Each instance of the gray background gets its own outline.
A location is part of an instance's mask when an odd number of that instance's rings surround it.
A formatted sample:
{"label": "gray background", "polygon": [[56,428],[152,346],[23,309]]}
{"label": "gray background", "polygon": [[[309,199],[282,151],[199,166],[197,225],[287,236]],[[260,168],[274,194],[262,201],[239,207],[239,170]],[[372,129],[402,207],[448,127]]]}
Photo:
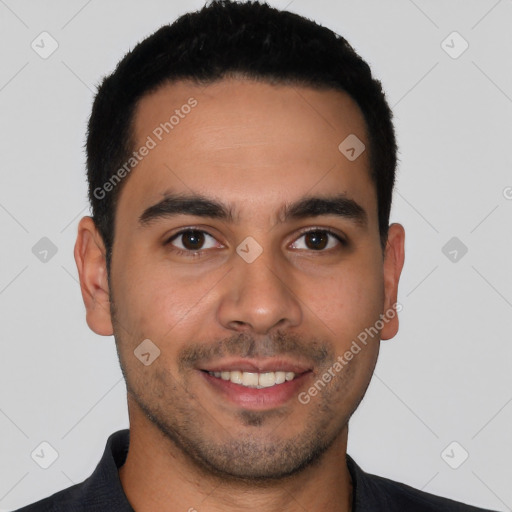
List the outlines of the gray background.
{"label": "gray background", "polygon": [[[382,82],[394,111],[401,158],[392,217],[406,226],[406,261],[400,286],[401,330],[395,339],[383,342],[380,358],[366,397],[351,421],[348,451],[365,470],[399,480],[426,491],[502,511],[512,510],[512,380],[511,376],[512,288],[511,255],[512,212],[511,131],[512,97],[512,0],[453,1],[401,0],[394,1],[274,0],[269,3],[307,16],[341,33],[370,64]],[[112,339],[96,336],[87,327],[72,252],[79,218],[88,213],[82,146],[94,89],[101,76],[111,72],[123,53],[163,24],[173,21],[181,13],[202,6],[202,1],[32,1],[0,0],[0,145],[0,222],[2,233],[0,276],[1,344],[0,373],[0,510],[11,510],[80,481],[93,472],[111,432],[128,426],[125,391]],[[42,469],[30,455],[44,440],[54,447],[59,457],[48,469]],[[31,48],[31,42],[51,49],[49,38],[41,44],[42,31],[48,31],[60,47],[45,60]],[[58,250],[43,263],[37,242],[47,236]],[[460,464],[465,450],[470,457],[455,470],[447,464]],[[453,236],[455,245],[442,249]],[[464,39],[470,47],[454,59],[464,47]]]}

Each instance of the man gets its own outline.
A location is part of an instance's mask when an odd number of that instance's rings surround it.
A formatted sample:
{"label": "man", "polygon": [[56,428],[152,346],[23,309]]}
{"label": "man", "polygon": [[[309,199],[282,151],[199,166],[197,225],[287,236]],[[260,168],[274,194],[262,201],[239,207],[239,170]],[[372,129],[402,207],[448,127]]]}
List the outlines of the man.
{"label": "man", "polygon": [[381,88],[367,66],[344,39],[304,18],[257,3],[217,1],[164,27],[134,48],[99,88],[90,118],[87,144],[89,195],[94,215],[80,220],[75,252],[89,328],[101,335],[114,335],[128,394],[130,429],[112,434],[97,469],[86,481],[21,510],[28,511],[232,511],[236,510],[335,511],[475,511],[480,509],[435,496],[364,472],[347,453],[348,421],[365,394],[377,360],[380,340],[392,338],[398,330],[397,288],[404,259],[404,230],[400,224],[388,225],[396,161],[396,146],[390,111]]}

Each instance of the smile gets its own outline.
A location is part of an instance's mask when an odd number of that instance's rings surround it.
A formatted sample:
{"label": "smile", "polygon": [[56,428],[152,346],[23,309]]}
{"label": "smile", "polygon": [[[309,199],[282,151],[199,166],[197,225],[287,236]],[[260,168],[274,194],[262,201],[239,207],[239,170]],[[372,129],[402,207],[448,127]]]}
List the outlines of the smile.
{"label": "smile", "polygon": [[208,374],[217,378],[250,388],[254,388],[258,389],[272,387],[293,380],[296,376],[295,372],[273,371],[261,373],[242,371],[216,371],[215,372],[207,371]]}

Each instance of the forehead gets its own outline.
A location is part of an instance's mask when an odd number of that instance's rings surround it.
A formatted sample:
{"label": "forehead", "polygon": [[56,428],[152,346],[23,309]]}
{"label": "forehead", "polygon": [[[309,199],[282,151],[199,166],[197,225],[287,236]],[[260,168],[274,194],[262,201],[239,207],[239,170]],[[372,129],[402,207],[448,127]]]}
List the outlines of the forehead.
{"label": "forehead", "polygon": [[133,131],[136,152],[145,146],[150,148],[138,162],[121,194],[120,205],[129,204],[132,209],[140,210],[157,201],[168,191],[204,194],[237,206],[237,214],[261,215],[261,208],[271,211],[285,201],[292,201],[305,195],[339,192],[358,197],[359,202],[364,203],[370,216],[375,209],[374,186],[369,177],[369,154],[365,149],[355,161],[350,159],[338,148],[344,140],[359,141],[358,152],[363,145],[369,147],[364,118],[356,103],[345,93],[333,90],[316,90],[305,87],[271,84],[242,79],[226,79],[204,87],[184,81],[166,85],[139,100],[134,118]]}

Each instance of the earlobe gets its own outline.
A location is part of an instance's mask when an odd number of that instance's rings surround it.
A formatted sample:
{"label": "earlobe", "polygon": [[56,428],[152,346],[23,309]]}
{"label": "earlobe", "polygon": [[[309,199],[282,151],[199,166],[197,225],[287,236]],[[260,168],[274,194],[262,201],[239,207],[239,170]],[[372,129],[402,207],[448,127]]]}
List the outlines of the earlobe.
{"label": "earlobe", "polygon": [[405,230],[401,224],[396,223],[389,225],[388,238],[385,249],[384,262],[384,291],[385,295],[384,306],[384,315],[387,319],[381,332],[381,339],[386,340],[394,337],[398,331],[399,322],[398,317],[398,311],[393,311],[397,302],[398,286],[404,262],[405,254],[404,243],[405,245]]}
{"label": "earlobe", "polygon": [[92,218],[87,216],[81,219],[78,228],[77,238],[74,249],[74,255],[79,275],[80,285],[83,299],[86,309],[86,321],[91,330],[100,335],[108,336],[113,334],[110,310],[110,299],[104,245],[102,238]]}

